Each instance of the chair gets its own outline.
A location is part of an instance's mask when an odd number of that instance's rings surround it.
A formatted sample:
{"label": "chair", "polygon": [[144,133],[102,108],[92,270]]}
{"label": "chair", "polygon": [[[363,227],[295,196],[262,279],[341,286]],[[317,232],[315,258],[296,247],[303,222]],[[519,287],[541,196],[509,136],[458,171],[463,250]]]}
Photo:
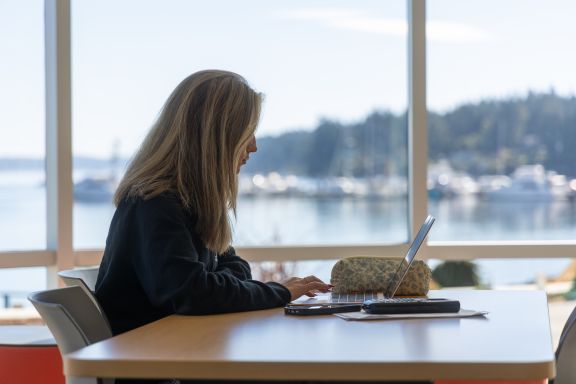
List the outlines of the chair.
{"label": "chair", "polygon": [[78,286],[85,290],[85,291],[94,303],[100,312],[104,313],[98,302],[94,294],[99,268],[100,267],[90,267],[88,268],[82,268],[65,270],[58,272],[59,277],[61,278],[68,287],[74,286]]}
{"label": "chair", "polygon": [[549,383],[560,384],[567,384],[576,383],[576,366],[574,362],[576,359],[576,307],[569,317],[563,329],[556,353],[556,379]]}
{"label": "chair", "polygon": [[47,384],[65,384],[65,379],[63,375],[62,362],[60,354],[55,346],[30,346],[26,345],[14,346],[8,346],[0,345],[0,382],[5,383]]}
{"label": "chair", "polygon": [[99,270],[99,267],[91,267],[87,268],[81,268],[75,269],[65,270],[58,272],[59,277],[64,281],[67,286],[72,286],[76,285],[84,287],[90,291],[94,293],[98,274]]}
{"label": "chair", "polygon": [[62,360],[55,341],[47,327],[35,325],[0,325],[0,383],[9,383],[44,384],[65,384],[62,366]]}
{"label": "chair", "polygon": [[[52,333],[62,355],[72,352],[78,349],[108,338],[112,336],[111,328],[105,316],[94,303],[93,298],[89,296],[83,288],[75,286],[57,289],[35,292],[28,297]],[[84,378],[75,381],[68,381],[68,383],[96,384],[98,380],[88,380]],[[114,384],[114,379],[100,379],[100,384]]]}

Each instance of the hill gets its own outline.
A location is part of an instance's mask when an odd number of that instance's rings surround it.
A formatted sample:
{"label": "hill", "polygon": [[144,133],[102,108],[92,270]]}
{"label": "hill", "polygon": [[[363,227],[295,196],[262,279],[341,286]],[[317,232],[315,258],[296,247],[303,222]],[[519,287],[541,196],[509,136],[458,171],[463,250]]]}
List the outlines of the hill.
{"label": "hill", "polygon": [[[429,155],[432,162],[446,158],[454,169],[466,172],[474,176],[485,174],[509,174],[520,165],[539,163],[546,168],[571,177],[576,177],[576,151],[572,150],[570,143],[576,143],[576,97],[563,97],[550,93],[529,93],[526,97],[484,101],[474,104],[465,104],[445,113],[429,112]],[[406,114],[395,114],[385,111],[374,111],[362,121],[347,125],[331,120],[324,120],[312,131],[289,132],[275,137],[263,137],[258,140],[258,151],[245,169],[250,172],[263,174],[272,171],[313,177],[334,176],[357,176],[406,174],[407,160],[407,123]]]}

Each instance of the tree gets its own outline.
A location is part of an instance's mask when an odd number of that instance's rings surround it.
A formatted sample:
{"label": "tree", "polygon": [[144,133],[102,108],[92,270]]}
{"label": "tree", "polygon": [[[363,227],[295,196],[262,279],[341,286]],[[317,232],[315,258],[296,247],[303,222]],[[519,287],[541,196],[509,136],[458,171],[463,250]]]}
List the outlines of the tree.
{"label": "tree", "polygon": [[445,261],[433,269],[432,274],[432,279],[442,287],[473,286],[478,286],[480,282],[477,270],[477,265],[472,262],[466,261]]}

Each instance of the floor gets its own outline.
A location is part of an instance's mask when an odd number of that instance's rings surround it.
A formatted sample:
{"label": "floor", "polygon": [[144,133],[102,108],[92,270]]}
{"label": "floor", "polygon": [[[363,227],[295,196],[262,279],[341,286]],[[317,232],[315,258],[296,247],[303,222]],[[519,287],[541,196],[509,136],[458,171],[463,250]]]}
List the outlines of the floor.
{"label": "floor", "polygon": [[558,344],[561,333],[565,323],[569,316],[576,306],[576,300],[570,301],[562,301],[551,300],[549,303],[549,312],[554,350],[555,350]]}

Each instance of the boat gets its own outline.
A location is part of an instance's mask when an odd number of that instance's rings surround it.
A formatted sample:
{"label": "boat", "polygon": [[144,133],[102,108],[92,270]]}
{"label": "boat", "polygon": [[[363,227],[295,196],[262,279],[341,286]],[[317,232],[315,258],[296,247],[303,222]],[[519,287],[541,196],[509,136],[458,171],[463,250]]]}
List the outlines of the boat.
{"label": "boat", "polygon": [[83,203],[112,203],[114,194],[118,185],[119,176],[120,162],[119,148],[120,144],[117,140],[113,146],[109,160],[107,169],[99,170],[103,166],[98,167],[98,171],[93,170],[85,177],[78,182],[74,184],[74,200]]}
{"label": "boat", "polygon": [[478,183],[469,175],[463,172],[455,171],[447,160],[441,160],[436,163],[429,166],[427,181],[428,197],[433,200],[438,200],[450,198],[476,195],[479,191]]}
{"label": "boat", "polygon": [[74,185],[74,200],[79,202],[88,203],[108,203],[112,202],[114,193],[117,186],[116,179],[112,177],[87,177]]}
{"label": "boat", "polygon": [[524,165],[517,168],[511,176],[508,183],[502,183],[494,187],[483,192],[483,196],[487,199],[492,201],[521,202],[549,202],[567,199],[569,195],[569,187],[565,177],[554,172],[546,172],[544,167],[539,163],[534,165]]}

